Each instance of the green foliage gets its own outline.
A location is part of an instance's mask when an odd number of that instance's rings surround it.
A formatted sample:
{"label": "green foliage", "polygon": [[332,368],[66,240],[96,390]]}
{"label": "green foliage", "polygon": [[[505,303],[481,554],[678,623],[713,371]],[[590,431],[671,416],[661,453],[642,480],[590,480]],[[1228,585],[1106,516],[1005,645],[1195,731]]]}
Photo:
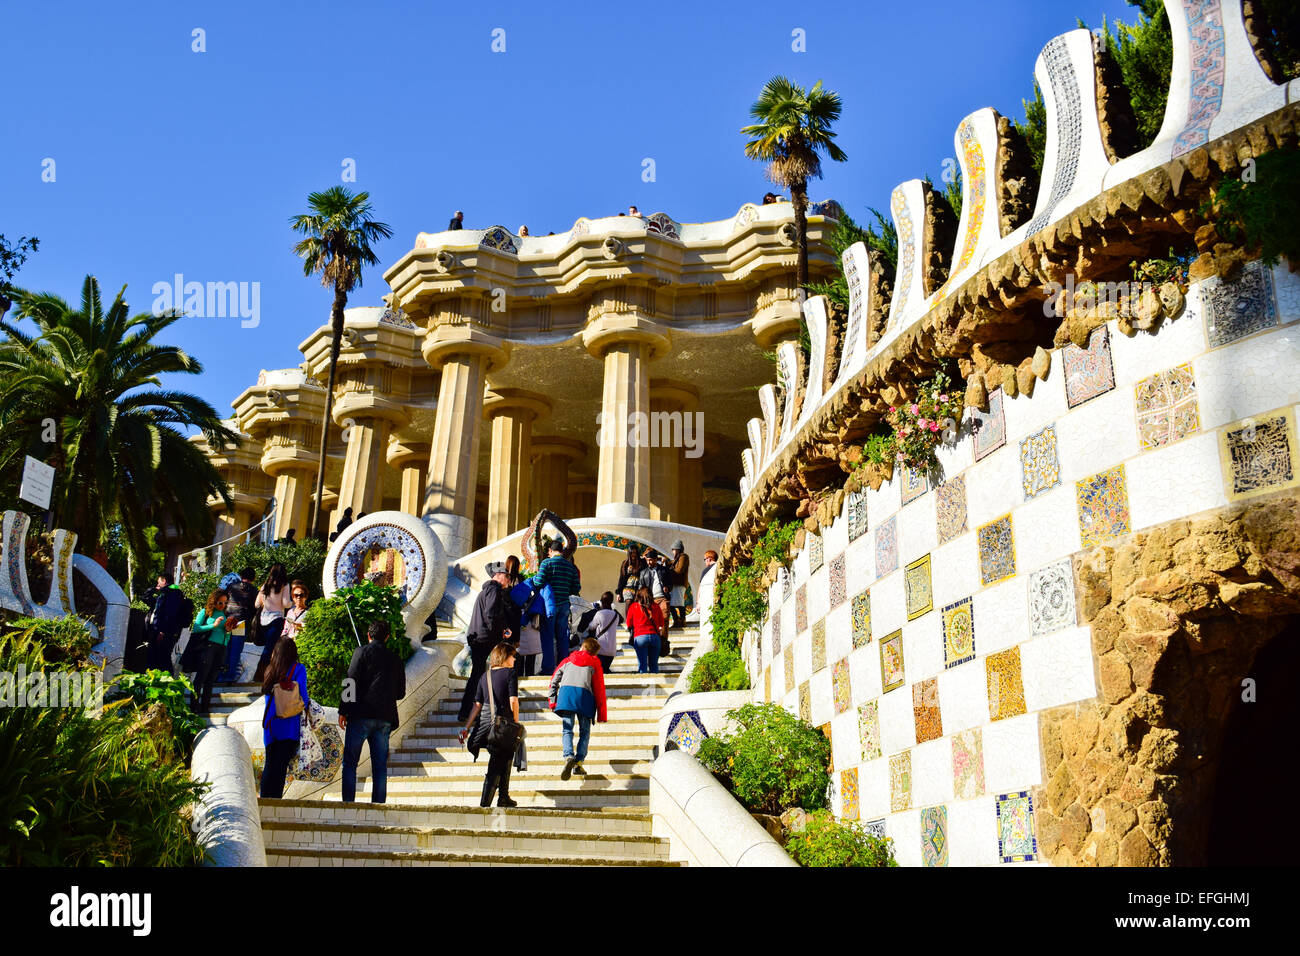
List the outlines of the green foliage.
{"label": "green foliage", "polygon": [[1144,149],[1153,142],[1163,122],[1172,69],[1172,33],[1161,0],[1127,0],[1130,5],[1139,8],[1139,19],[1131,25],[1116,20],[1113,33],[1109,23],[1103,18],[1101,41],[1118,66],[1130,99],[1136,121],[1137,149]]}
{"label": "green foliage", "polygon": [[809,815],[804,830],[790,835],[784,848],[796,862],[805,867],[896,867],[892,840],[878,838],[857,822],[837,820],[828,810]]}
{"label": "green foliage", "polygon": [[[836,223],[827,240],[830,247],[838,259],[853,243],[866,241],[868,234],[846,211]],[[809,292],[814,295],[825,295],[830,301],[838,304],[846,311],[849,307],[849,295],[847,283],[841,268],[828,281],[809,283]]]}
{"label": "green foliage", "polygon": [[738,729],[732,733],[712,736],[702,741],[696,758],[712,771],[751,812],[778,814],[795,807],[810,810],[826,808],[829,783],[830,743],[821,731],[802,721],[777,704],[748,704],[727,713]]}
{"label": "green foliage", "polygon": [[175,676],[162,670],[149,670],[143,673],[124,672],[117,677],[107,694],[109,699],[130,698],[142,710],[156,703],[162,704],[170,719],[178,755],[187,756],[192,750],[194,739],[205,727],[204,721],[191,710],[186,694],[193,698],[194,688],[187,678]]}
{"label": "green foliage", "polygon": [[[137,712],[129,700],[108,706],[99,717],[81,708],[0,706],[0,866],[160,866],[197,865],[202,855],[192,836],[186,819],[207,785],[191,781],[188,768],[169,747],[163,747],[136,726]],[[32,642],[0,640],[0,671],[16,673],[21,665],[28,673],[50,667]]]}
{"label": "green foliage", "polygon": [[155,524],[142,529],[146,550],[141,553],[132,553],[128,541],[119,522],[109,529],[105,545],[108,572],[117,582],[127,582],[129,567],[135,590],[142,591],[151,587],[159,574],[165,570],[166,550],[157,543],[159,529]]}
{"label": "green foliage", "polygon": [[864,459],[878,466],[888,463],[905,464],[916,470],[929,471],[937,466],[936,451],[938,445],[959,425],[962,415],[964,397],[946,373],[936,372],[933,377],[920,383],[915,401],[891,408],[887,416],[888,431],[881,430],[870,436],[864,447]]}
{"label": "green foliage", "polygon": [[1047,131],[1046,126],[1047,118],[1045,102],[1039,85],[1035,82],[1033,100],[1021,100],[1025,116],[1023,120],[1015,123],[1015,127],[1022,137],[1028,149],[1031,165],[1036,180],[1041,182],[1043,169]]}
{"label": "green foliage", "polygon": [[1263,44],[1281,71],[1281,76],[1276,78],[1280,82],[1292,80],[1300,76],[1300,5],[1293,0],[1256,0],[1256,11],[1255,30],[1260,31]]}
{"label": "green foliage", "polygon": [[952,178],[945,178],[944,183],[943,194],[952,209],[957,222],[959,223],[962,211],[963,189],[963,181],[961,169],[958,164],[953,170]]}
{"label": "green foliage", "polygon": [[1271,266],[1283,255],[1293,264],[1300,263],[1300,150],[1289,148],[1265,153],[1254,162],[1253,181],[1227,179],[1216,188],[1210,209],[1203,211],[1216,221],[1217,230],[1224,239],[1258,251],[1261,258]]}
{"label": "green foliage", "polygon": [[401,598],[397,589],[363,581],[353,587],[339,589],[329,598],[316,601],[310,606],[303,629],[296,638],[300,659],[307,672],[308,685],[311,696],[325,706],[337,706],[353,652],[367,641],[366,633],[370,622],[387,619],[392,632],[385,645],[404,662],[415,653],[407,638],[401,612]]}
{"label": "green foliage", "polygon": [[241,543],[223,553],[222,570],[220,575],[210,572],[188,572],[180,583],[181,589],[199,606],[203,604],[211,591],[219,586],[220,579],[230,572],[237,573],[245,567],[253,567],[255,574],[255,583],[259,588],[264,582],[272,565],[276,563],[285,564],[288,581],[301,580],[307,585],[311,599],[318,598],[322,593],[322,575],[328,544],[316,539],[306,539],[295,545],[274,544],[269,546],[256,541]]}
{"label": "green foliage", "polygon": [[21,237],[13,244],[0,233],[0,301],[0,316],[4,311],[8,300],[3,296],[11,288],[9,283],[31,253],[39,248],[39,239],[34,237]]}
{"label": "green foliage", "polygon": [[1140,262],[1135,260],[1130,263],[1135,283],[1160,285],[1166,282],[1173,282],[1186,291],[1188,284],[1188,271],[1195,256],[1195,250],[1179,252],[1171,246],[1167,257],[1153,257]]}
{"label": "green foliage", "polygon": [[864,241],[868,249],[876,253],[887,266],[890,273],[896,273],[897,268],[898,246],[897,230],[892,220],[874,207],[868,207],[876,222],[865,227],[866,237]]}
{"label": "green foliage", "polygon": [[715,593],[715,601],[710,618],[715,648],[738,652],[740,640],[746,632],[760,626],[767,613],[766,593],[759,584],[759,578],[773,558],[784,565],[789,563],[789,547],[800,526],[798,520],[785,523],[777,522],[770,525],[756,546],[749,564],[738,568],[718,583]]}
{"label": "green foliage", "polygon": [[746,690],[750,688],[750,678],[743,661],[736,651],[727,648],[710,650],[694,660],[688,679],[688,688],[690,693],[721,691]]}
{"label": "green foliage", "polygon": [[27,644],[41,659],[44,666],[70,670],[79,670],[92,665],[89,658],[93,643],[84,621],[76,615],[69,615],[59,618],[45,619],[17,616],[5,621],[0,636],[0,641]]}

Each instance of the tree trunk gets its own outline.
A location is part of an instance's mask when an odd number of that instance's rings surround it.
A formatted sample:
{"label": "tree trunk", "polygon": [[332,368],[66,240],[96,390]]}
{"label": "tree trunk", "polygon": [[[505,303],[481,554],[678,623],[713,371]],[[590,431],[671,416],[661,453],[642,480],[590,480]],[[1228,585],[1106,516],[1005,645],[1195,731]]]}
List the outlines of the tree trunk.
{"label": "tree trunk", "polygon": [[[319,457],[314,498],[312,508],[310,526],[312,535],[319,533],[320,512],[323,493],[329,425],[331,421],[337,369],[344,326],[344,311],[347,299],[346,291],[336,282],[334,299],[331,315],[331,325],[332,329],[327,390],[319,450]],[[328,527],[325,531],[328,537]]]}
{"label": "tree trunk", "polygon": [[807,185],[805,181],[791,185],[791,197],[795,215],[795,223],[798,254],[797,279],[797,285],[806,295],[809,278],[808,271],[808,257],[807,224],[806,212],[807,208]]}

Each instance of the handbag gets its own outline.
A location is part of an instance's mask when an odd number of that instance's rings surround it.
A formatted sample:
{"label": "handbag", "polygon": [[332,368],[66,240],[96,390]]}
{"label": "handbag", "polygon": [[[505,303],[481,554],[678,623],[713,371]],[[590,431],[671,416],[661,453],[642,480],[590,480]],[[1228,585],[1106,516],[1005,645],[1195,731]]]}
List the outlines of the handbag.
{"label": "handbag", "polygon": [[523,735],[523,726],[504,713],[498,714],[495,707],[492,674],[490,670],[483,677],[487,684],[489,701],[490,717],[486,739],[486,746],[490,752],[513,754],[519,746]]}
{"label": "handbag", "polygon": [[306,708],[300,729],[299,748],[288,774],[289,779],[319,783],[333,782],[341,767],[343,754],[343,739],[339,728],[326,720],[324,708],[314,700]]}
{"label": "handbag", "polygon": [[[302,714],[305,708],[298,684],[287,677],[273,687],[272,694],[275,708],[274,712],[277,719],[287,719]],[[289,685],[287,689],[283,686],[285,682]]]}
{"label": "handbag", "polygon": [[529,656],[541,653],[542,645],[540,630],[536,627],[526,624],[521,630],[517,653],[522,656]]}

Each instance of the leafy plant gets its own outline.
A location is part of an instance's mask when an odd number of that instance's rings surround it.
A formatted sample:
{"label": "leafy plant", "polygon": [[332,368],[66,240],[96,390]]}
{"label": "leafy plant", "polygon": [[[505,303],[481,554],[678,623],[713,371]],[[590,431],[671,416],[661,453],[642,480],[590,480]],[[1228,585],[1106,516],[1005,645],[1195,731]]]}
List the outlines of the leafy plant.
{"label": "leafy plant", "polygon": [[837,820],[829,811],[820,811],[809,815],[804,829],[789,836],[785,848],[791,857],[803,867],[896,867],[892,839],[875,837],[857,822]]}
{"label": "leafy plant", "polygon": [[876,465],[897,462],[917,470],[928,471],[937,466],[936,451],[938,445],[953,433],[961,419],[964,399],[947,374],[937,371],[933,377],[920,383],[915,401],[891,408],[886,418],[889,430],[871,435],[864,447],[864,459]]}
{"label": "leafy plant", "polygon": [[1272,266],[1284,255],[1291,263],[1300,263],[1300,150],[1289,148],[1266,153],[1255,160],[1253,182],[1234,178],[1225,180],[1216,188],[1212,202],[1201,211],[1216,221],[1218,231],[1224,239],[1257,250],[1264,261]]}
{"label": "leafy plant", "polygon": [[1274,77],[1275,82],[1284,82],[1300,77],[1300,7],[1292,0],[1255,0],[1255,18],[1253,26],[1269,55],[1280,71],[1280,75]]}
{"label": "leafy plant", "polygon": [[29,644],[39,654],[44,665],[71,670],[78,670],[91,665],[89,659],[93,642],[84,621],[76,615],[68,615],[60,618],[44,619],[25,617],[15,617],[5,622],[0,640],[11,643]]}
{"label": "leafy plant", "polygon": [[1154,257],[1141,261],[1134,260],[1131,264],[1134,281],[1139,284],[1150,283],[1156,285],[1171,281],[1186,291],[1188,283],[1188,272],[1191,262],[1195,257],[1195,251],[1181,253],[1170,247],[1168,257]]}
{"label": "leafy plant", "polygon": [[385,646],[404,662],[415,653],[407,638],[401,612],[401,598],[397,589],[364,581],[354,586],[340,589],[330,597],[311,604],[302,630],[296,638],[300,659],[306,669],[309,694],[325,706],[338,706],[352,653],[367,641],[367,628],[372,621],[386,620],[392,630]]}
{"label": "leafy plant", "polygon": [[738,568],[718,583],[715,593],[715,603],[710,616],[714,646],[719,649],[728,649],[738,654],[740,641],[745,633],[761,625],[767,613],[767,598],[759,580],[772,559],[788,566],[790,545],[801,526],[797,520],[786,523],[776,522],[769,526],[755,548],[749,564]]}
{"label": "leafy plant", "polygon": [[712,771],[751,812],[777,814],[794,807],[810,810],[826,808],[829,783],[830,743],[821,731],[802,721],[777,704],[747,704],[729,712],[727,716],[738,728],[732,733],[712,736],[702,741],[697,756],[701,763]]}
{"label": "leafy plant", "polygon": [[750,678],[742,659],[736,651],[727,648],[710,650],[694,660],[688,679],[688,689],[690,693],[743,690],[750,689]]}
{"label": "leafy plant", "polygon": [[210,572],[188,572],[180,583],[181,590],[198,606],[203,604],[211,590],[217,588],[222,577],[247,567],[253,568],[255,584],[260,587],[265,580],[272,564],[284,563],[289,581],[302,580],[307,586],[312,600],[322,595],[322,573],[328,545],[316,539],[306,539],[295,545],[266,545],[255,541],[240,543],[223,554],[221,575]]}
{"label": "leafy plant", "polygon": [[108,693],[109,699],[130,698],[139,708],[147,708],[154,704],[162,704],[170,719],[178,753],[186,756],[192,749],[194,738],[206,727],[203,719],[196,715],[190,707],[186,695],[193,699],[195,691],[189,680],[182,676],[178,677],[161,670],[150,670],[143,673],[124,672],[114,682]]}
{"label": "leafy plant", "polygon": [[1022,101],[1024,120],[1014,122],[1015,127],[1023,138],[1029,153],[1030,162],[1036,180],[1041,182],[1045,154],[1047,113],[1045,103],[1039,85],[1035,82],[1033,90],[1034,94],[1033,99]]}

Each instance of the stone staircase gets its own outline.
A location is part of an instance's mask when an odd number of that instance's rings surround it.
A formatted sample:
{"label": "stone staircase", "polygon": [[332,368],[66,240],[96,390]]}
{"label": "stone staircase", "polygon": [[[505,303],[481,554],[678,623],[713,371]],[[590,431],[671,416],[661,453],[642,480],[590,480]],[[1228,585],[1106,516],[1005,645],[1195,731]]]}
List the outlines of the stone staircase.
{"label": "stone staircase", "polygon": [[261,694],[260,685],[253,683],[220,683],[215,684],[211,702],[211,709],[207,719],[208,726],[225,725],[228,715],[236,710],[254,702]]}
{"label": "stone staircase", "polygon": [[390,753],[386,804],[369,804],[370,780],[358,780],[358,803],[343,805],[335,793],[325,800],[262,800],[261,809],[269,865],[307,866],[368,865],[670,865],[667,842],[650,834],[649,775],[655,752],[659,714],[697,640],[698,630],[671,630],[673,655],[660,661],[659,675],[637,675],[635,653],[624,641],[606,679],[609,723],[593,725],[585,776],[576,774],[564,782],[560,719],[547,706],[548,677],[532,677],[521,680],[520,718],[527,728],[527,771],[513,770],[509,794],[520,806],[510,810],[478,807],[487,760],[485,752],[476,763],[459,742],[457,712],[465,681],[457,677],[448,698],[435,702],[418,726]]}

